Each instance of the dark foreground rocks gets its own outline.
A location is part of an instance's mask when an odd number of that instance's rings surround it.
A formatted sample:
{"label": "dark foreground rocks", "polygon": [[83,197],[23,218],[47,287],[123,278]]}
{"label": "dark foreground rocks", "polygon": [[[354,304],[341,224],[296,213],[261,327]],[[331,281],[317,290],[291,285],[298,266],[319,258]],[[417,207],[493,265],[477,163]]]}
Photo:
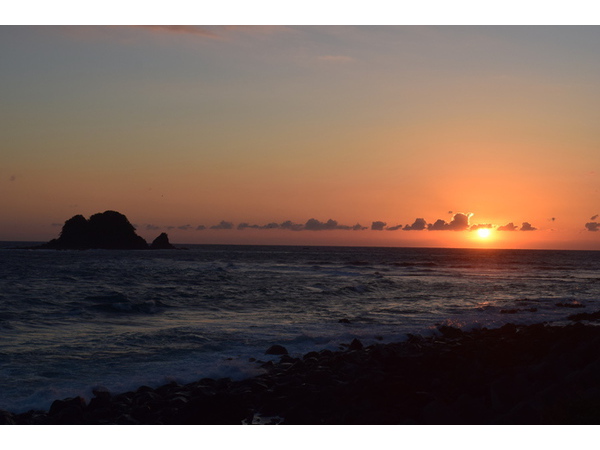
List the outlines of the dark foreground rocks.
{"label": "dark foreground rocks", "polygon": [[264,375],[241,381],[204,379],[187,385],[169,384],[158,388],[142,387],[136,391],[115,395],[105,391],[96,391],[89,404],[79,397],[55,401],[48,412],[32,411],[24,414],[0,413],[0,422],[8,424],[231,424],[256,423],[314,424],[600,424],[600,327],[578,324],[561,327],[538,325],[522,326],[508,325],[492,330],[485,329],[466,333],[452,327],[440,327],[441,337],[427,338],[411,335],[407,342],[364,347],[358,340],[341,352],[327,351],[311,352],[298,359],[283,353],[278,363],[261,363],[265,369]]}

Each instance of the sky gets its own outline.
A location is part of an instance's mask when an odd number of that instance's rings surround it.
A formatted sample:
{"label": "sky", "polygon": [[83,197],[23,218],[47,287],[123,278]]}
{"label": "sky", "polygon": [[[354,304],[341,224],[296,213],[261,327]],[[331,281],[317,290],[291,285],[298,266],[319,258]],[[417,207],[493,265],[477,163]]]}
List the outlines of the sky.
{"label": "sky", "polygon": [[[197,243],[579,249],[600,250],[600,133],[596,130],[600,91],[600,28],[595,26],[121,26],[4,26],[0,26],[0,136],[0,240],[46,241],[58,236],[65,219],[114,209],[126,215],[148,242],[164,231],[173,243]],[[491,230],[488,236],[480,236],[479,227]]]}

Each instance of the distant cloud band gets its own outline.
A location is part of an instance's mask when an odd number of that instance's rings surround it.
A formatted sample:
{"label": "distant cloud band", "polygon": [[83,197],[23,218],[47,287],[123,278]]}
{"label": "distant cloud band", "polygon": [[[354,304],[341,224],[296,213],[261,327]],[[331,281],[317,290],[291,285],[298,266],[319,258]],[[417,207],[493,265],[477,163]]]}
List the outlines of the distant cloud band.
{"label": "distant cloud band", "polygon": [[[168,230],[178,229],[183,231],[224,230],[277,230],[300,231],[319,231],[344,230],[361,231],[365,230],[380,231],[395,231],[399,230],[408,231],[474,231],[482,228],[495,229],[499,231],[534,231],[539,230],[528,222],[523,222],[520,228],[512,222],[501,226],[496,226],[490,223],[474,224],[469,223],[472,213],[458,213],[454,214],[449,223],[441,218],[432,223],[428,223],[424,218],[416,218],[412,224],[388,226],[387,222],[381,221],[373,221],[369,227],[357,223],[353,225],[344,225],[333,219],[321,221],[312,217],[304,223],[298,223],[288,220],[280,223],[272,222],[262,225],[242,222],[235,226],[233,222],[223,220],[218,224],[207,227],[203,225],[193,226],[189,224],[177,226],[159,226],[152,224],[145,224],[145,230],[154,231],[162,228]],[[589,222],[584,226],[590,231],[600,231],[600,222]]]}

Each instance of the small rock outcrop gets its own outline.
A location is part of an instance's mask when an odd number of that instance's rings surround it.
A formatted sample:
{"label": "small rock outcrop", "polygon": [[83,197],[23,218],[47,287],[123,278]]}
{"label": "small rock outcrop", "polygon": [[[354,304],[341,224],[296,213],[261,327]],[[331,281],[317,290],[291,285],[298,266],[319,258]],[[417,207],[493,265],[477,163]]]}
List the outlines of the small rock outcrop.
{"label": "small rock outcrop", "polygon": [[135,232],[135,228],[129,221],[126,216],[118,212],[110,210],[92,215],[88,220],[82,215],[77,215],[67,220],[63,226],[60,236],[37,248],[44,249],[75,249],[79,250],[90,249],[127,249],[174,248],[168,241],[168,236],[164,232],[153,242],[153,246],[149,247],[146,241]]}
{"label": "small rock outcrop", "polygon": [[270,347],[266,350],[265,354],[270,355],[287,355],[288,353],[287,349],[281,345],[275,344]]}
{"label": "small rock outcrop", "polygon": [[169,241],[168,236],[167,234],[163,232],[154,240],[150,246],[151,249],[175,249],[175,248]]}

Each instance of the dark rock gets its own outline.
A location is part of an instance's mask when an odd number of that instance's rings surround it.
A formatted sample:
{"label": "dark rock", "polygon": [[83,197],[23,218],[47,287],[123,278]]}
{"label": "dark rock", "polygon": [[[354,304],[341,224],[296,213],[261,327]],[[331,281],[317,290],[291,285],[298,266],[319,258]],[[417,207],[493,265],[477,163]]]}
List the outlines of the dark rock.
{"label": "dark rock", "polygon": [[265,354],[272,355],[287,355],[288,353],[287,349],[281,345],[275,344],[270,347],[266,350]]}
{"label": "dark rock", "polygon": [[91,409],[97,409],[110,407],[111,403],[111,396],[109,392],[105,391],[99,391],[93,390],[95,397],[91,399],[88,408]]}
{"label": "dark rock", "polygon": [[438,327],[438,331],[446,338],[459,338],[463,336],[463,331],[457,328],[449,326],[441,325],[443,326]]}
{"label": "dark rock", "polygon": [[81,215],[77,215],[66,221],[59,237],[39,247],[45,249],[147,249],[148,245],[144,239],[136,234],[133,226],[124,215],[115,211],[107,211],[92,215],[88,221]]}
{"label": "dark rock", "polygon": [[313,359],[317,360],[319,357],[320,356],[318,352],[314,351],[312,351],[302,356],[304,360],[309,359]]}
{"label": "dark rock", "polygon": [[12,425],[16,424],[15,420],[14,419],[14,415],[11,413],[6,411],[0,410],[0,425]]}
{"label": "dark rock", "polygon": [[348,350],[361,350],[363,349],[363,345],[360,340],[356,339],[353,339],[348,348],[350,349]]}
{"label": "dark rock", "polygon": [[49,413],[51,415],[57,414],[67,408],[74,408],[82,410],[85,406],[85,400],[79,396],[74,398],[69,398],[62,400],[57,400],[53,402],[50,408]]}
{"label": "dark rock", "polygon": [[298,360],[295,358],[290,357],[287,353],[285,354],[283,354],[280,359],[280,363],[284,363],[291,364],[295,363]]}
{"label": "dark rock", "polygon": [[568,320],[575,321],[587,320],[590,321],[596,321],[600,320],[600,311],[596,311],[598,312],[590,313],[583,313],[575,314],[568,316]]}
{"label": "dark rock", "polygon": [[52,403],[48,415],[49,424],[79,424],[83,423],[83,411],[86,405],[84,399],[78,396],[74,398],[70,398],[63,400],[57,400]]}
{"label": "dark rock", "polygon": [[150,246],[151,249],[175,249],[175,247],[169,242],[168,235],[165,233],[161,233],[152,243]]}
{"label": "dark rock", "polygon": [[511,323],[506,323],[508,324],[504,324],[499,330],[504,333],[509,334],[513,334],[517,332],[517,327],[516,325]]}

